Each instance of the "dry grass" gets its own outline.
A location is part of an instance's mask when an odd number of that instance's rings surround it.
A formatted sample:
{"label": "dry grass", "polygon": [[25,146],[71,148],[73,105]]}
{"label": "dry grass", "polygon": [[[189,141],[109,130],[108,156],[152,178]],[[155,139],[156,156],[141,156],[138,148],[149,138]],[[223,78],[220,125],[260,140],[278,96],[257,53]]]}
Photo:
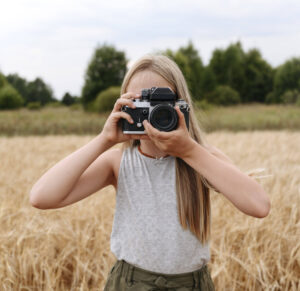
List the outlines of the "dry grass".
{"label": "dry grass", "polygon": [[[64,106],[51,108],[53,107],[46,107],[36,111],[23,108],[16,110],[0,110],[0,136],[19,136],[42,135],[64,135],[68,134],[85,135],[96,135],[101,131],[110,112],[98,114],[98,113],[85,112],[82,110],[73,110]],[[300,127],[300,106],[288,105],[267,105],[254,103],[252,104],[244,104],[226,107],[220,106],[214,106],[209,109],[203,111],[202,108],[196,105],[195,110],[197,118],[207,133],[221,130],[226,130],[235,132],[240,131],[263,130],[292,130],[299,131]]]}
{"label": "dry grass", "polygon": [[[47,136],[43,137],[0,137],[1,170],[0,175],[0,196],[1,200],[0,213],[0,282],[1,290],[102,290],[109,270],[115,260],[109,245],[115,202],[113,187],[108,187],[73,205],[55,210],[41,210],[33,208],[29,203],[29,192],[34,182],[50,167],[67,155],[91,140],[93,136]],[[266,168],[271,177],[260,180],[271,200],[272,208],[268,217],[261,219],[250,217],[240,212],[218,193],[212,192],[213,228],[212,232],[210,269],[217,290],[300,290],[300,163],[300,132],[275,132],[252,132],[228,133],[216,132],[207,135],[208,141],[219,148],[230,157],[241,170],[246,171],[255,168]]]}

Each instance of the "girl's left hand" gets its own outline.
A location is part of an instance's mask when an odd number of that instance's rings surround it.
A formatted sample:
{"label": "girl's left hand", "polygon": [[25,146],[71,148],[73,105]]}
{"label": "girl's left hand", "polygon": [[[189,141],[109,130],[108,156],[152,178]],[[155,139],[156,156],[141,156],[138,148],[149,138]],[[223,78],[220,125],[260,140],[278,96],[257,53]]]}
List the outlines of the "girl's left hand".
{"label": "girl's left hand", "polygon": [[176,130],[173,130],[169,132],[160,131],[155,128],[146,120],[142,121],[146,132],[149,137],[160,150],[169,155],[178,157],[182,158],[184,156],[190,151],[193,146],[195,141],[191,137],[186,126],[184,115],[180,110],[178,106],[175,106],[175,110],[176,110],[179,118],[178,122],[178,126]]}

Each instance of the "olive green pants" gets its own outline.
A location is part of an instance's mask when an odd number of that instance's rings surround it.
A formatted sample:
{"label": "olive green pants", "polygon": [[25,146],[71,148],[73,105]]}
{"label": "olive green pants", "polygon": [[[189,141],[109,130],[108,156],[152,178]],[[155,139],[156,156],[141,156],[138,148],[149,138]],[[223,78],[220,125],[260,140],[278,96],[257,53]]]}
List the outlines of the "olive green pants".
{"label": "olive green pants", "polygon": [[171,291],[202,291],[206,290],[213,291],[215,290],[213,282],[208,269],[206,265],[199,269],[193,272],[178,274],[162,274],[145,270],[134,266],[128,263],[124,260],[117,260],[116,262],[110,271],[103,291],[154,291],[158,290]]}

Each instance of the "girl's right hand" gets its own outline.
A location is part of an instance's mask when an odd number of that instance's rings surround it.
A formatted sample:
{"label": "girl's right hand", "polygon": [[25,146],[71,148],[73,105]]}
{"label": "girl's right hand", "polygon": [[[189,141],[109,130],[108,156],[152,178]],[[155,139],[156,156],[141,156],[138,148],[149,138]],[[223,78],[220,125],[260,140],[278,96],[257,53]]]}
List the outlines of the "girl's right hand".
{"label": "girl's right hand", "polygon": [[141,98],[141,94],[135,94],[131,92],[124,93],[120,98],[118,98],[111,113],[107,119],[104,125],[103,129],[101,133],[108,141],[114,143],[118,143],[126,141],[132,139],[146,139],[150,140],[147,134],[123,134],[121,126],[119,122],[120,118],[124,118],[130,123],[132,124],[132,120],[131,116],[127,113],[121,111],[121,107],[126,105],[132,108],[136,108],[134,104],[133,99]]}

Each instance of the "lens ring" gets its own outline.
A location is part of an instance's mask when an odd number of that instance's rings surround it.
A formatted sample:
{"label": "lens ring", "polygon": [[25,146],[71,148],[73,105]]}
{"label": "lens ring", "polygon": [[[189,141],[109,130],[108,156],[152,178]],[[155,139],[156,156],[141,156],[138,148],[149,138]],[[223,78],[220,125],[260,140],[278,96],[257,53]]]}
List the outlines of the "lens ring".
{"label": "lens ring", "polygon": [[167,104],[157,104],[152,110],[149,117],[149,122],[150,122],[152,126],[161,131],[170,131],[175,129],[177,125],[178,121],[178,116],[176,111],[171,105]]}

